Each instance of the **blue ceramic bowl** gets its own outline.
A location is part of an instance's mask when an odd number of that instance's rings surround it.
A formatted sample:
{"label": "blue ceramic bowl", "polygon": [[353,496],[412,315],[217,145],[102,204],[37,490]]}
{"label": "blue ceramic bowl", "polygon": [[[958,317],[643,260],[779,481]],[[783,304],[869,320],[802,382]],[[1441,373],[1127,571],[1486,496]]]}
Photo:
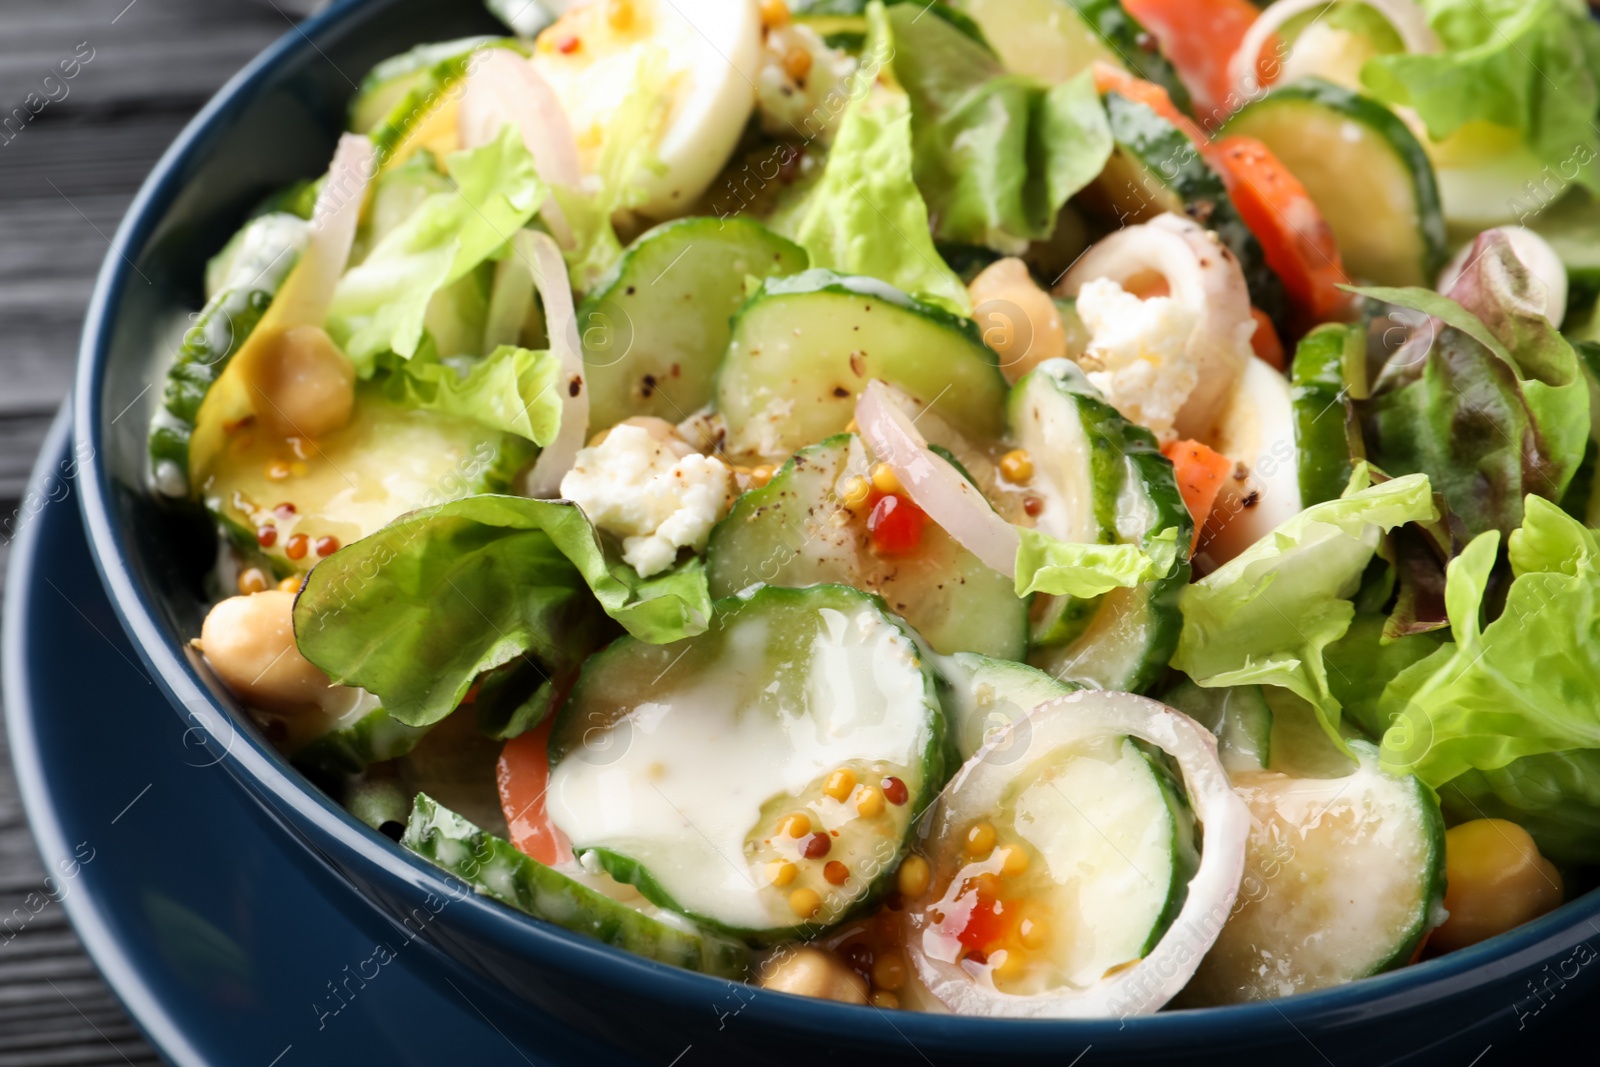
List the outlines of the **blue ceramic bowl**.
{"label": "blue ceramic bowl", "polygon": [[1600,970],[1582,966],[1596,955],[1583,942],[1599,930],[1600,894],[1592,893],[1533,923],[1467,951],[1345,987],[1256,1005],[1091,1022],[1019,1022],[878,1011],[769,993],[647,962],[468,895],[442,874],[356,821],[287,765],[185,645],[204,619],[198,578],[214,552],[208,533],[182,524],[153,503],[144,488],[145,434],[170,354],[162,343],[201,301],[202,267],[255,203],[273,188],[324,171],[356,83],[376,61],[422,42],[496,30],[475,0],[345,0],[286,36],[224,88],[169,149],[134,202],[99,276],[82,343],[75,413],[77,455],[94,457],[80,496],[97,564],[126,629],[180,716],[277,826],[304,844],[303,863],[332,866],[396,923],[409,918],[443,952],[555,1015],[658,1064],[671,1063],[689,1045],[718,1062],[797,1062],[830,1052],[867,1053],[872,1064],[1068,1063],[1088,1049],[1129,1062],[1231,1062],[1287,1054],[1292,1062],[1387,1062],[1452,1054],[1465,1063],[1489,1044],[1508,1042],[1546,1006],[1573,1002]]}

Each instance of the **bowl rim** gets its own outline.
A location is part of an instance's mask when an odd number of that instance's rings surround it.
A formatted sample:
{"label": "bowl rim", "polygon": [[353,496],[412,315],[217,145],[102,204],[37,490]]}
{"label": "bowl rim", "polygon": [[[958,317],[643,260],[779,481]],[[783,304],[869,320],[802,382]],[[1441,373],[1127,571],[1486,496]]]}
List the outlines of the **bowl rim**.
{"label": "bowl rim", "polygon": [[898,1012],[779,994],[645,960],[460,890],[462,883],[359,822],[289,764],[236,709],[217,699],[181,650],[181,641],[161,622],[150,592],[134,577],[108,464],[106,411],[101,391],[123,295],[137,268],[133,265],[184,187],[182,173],[211,152],[213,139],[269,86],[285,66],[306,58],[320,39],[376,19],[393,0],[341,0],[291,29],[228,81],[181,131],[142,185],[115,233],[96,280],[83,330],[72,402],[74,447],[92,449],[86,477],[79,478],[79,502],[95,564],[120,622],[162,692],[243,788],[298,830],[315,852],[332,848],[378,882],[451,899],[453,920],[471,935],[496,943],[537,969],[566,971],[641,999],[700,1010],[738,992],[738,1013],[780,1028],[832,1032],[856,1027],[879,1014],[907,1043],[994,1049],[993,1041],[1057,1048],[1122,1039],[1153,1046],[1217,1037],[1219,1031],[1287,1024],[1299,1033],[1451,996],[1545,962],[1577,942],[1569,935],[1580,925],[1600,930],[1600,888],[1568,902],[1554,912],[1476,946],[1338,987],[1263,1002],[1104,1019],[1024,1020]]}

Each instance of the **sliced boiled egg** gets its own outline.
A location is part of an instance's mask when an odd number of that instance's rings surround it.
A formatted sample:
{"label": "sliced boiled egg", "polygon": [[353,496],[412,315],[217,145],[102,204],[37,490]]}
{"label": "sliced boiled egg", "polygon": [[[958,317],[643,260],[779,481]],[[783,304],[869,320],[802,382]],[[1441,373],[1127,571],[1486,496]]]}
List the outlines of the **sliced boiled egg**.
{"label": "sliced boiled egg", "polygon": [[638,131],[611,127],[613,116],[640,84],[653,85],[667,98],[650,165],[632,177],[644,197],[635,209],[647,216],[664,219],[682,213],[704,192],[728,160],[753,110],[761,50],[761,20],[756,0],[589,0],[571,8],[538,36],[532,59],[536,69],[560,99],[575,135],[585,173],[594,174],[609,137],[636,137]]}
{"label": "sliced boiled egg", "polygon": [[1207,443],[1236,464],[1234,473],[1226,480],[1207,521],[1195,555],[1214,568],[1228,561],[1301,511],[1294,417],[1289,383],[1283,374],[1257,357],[1247,360],[1243,372]]}

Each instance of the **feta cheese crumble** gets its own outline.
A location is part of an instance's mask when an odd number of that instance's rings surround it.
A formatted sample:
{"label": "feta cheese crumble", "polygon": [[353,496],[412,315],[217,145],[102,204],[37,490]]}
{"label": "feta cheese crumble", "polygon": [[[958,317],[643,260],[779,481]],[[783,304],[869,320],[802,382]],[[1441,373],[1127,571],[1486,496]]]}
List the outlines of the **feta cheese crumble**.
{"label": "feta cheese crumble", "polygon": [[1163,445],[1177,438],[1174,422],[1178,412],[1198,384],[1199,363],[1187,354],[1187,343],[1197,323],[1197,314],[1171,297],[1138,298],[1110,279],[1097,279],[1082,286],[1075,307],[1090,336],[1086,351],[1078,360],[1090,380],[1123,416],[1151,430]]}
{"label": "feta cheese crumble", "polygon": [[671,567],[680,548],[703,549],[713,526],[727,510],[732,484],[731,471],[721,460],[694,452],[685,442],[664,440],[641,426],[624,423],[613,427],[600,444],[579,450],[573,467],[561,480],[561,495],[575,502],[595,525],[621,539],[624,560],[645,578]]}

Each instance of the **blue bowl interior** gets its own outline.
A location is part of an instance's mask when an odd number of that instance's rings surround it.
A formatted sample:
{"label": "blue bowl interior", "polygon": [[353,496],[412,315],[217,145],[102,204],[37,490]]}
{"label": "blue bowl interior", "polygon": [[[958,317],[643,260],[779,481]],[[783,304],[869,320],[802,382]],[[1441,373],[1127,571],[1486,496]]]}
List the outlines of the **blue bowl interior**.
{"label": "blue bowl interior", "polygon": [[[174,344],[201,301],[203,266],[259,200],[279,187],[324,171],[355,87],[373,63],[422,42],[500,31],[478,4],[422,0],[345,0],[283,39],[226,87],[169,150],[132,207],[105,262],[86,323],[75,402],[76,455],[93,463],[80,498],[98,565],[125,627],[163,689],[246,790],[280,822],[393,915],[446,888],[446,878],[354,820],[286,764],[184,646],[203,620],[202,578],[216,551],[206,527],[156,504],[146,492],[145,436]],[[1546,962],[1566,957],[1599,926],[1600,894],[1591,893],[1540,920],[1471,950],[1341,988],[1263,1004],[1117,1020],[1027,1023],[880,1012],[771,994],[652,964],[470,897],[450,908],[436,935],[448,953],[548,1006],[572,1008],[558,996],[611,996],[637,1012],[670,1011],[676,1028],[659,1044],[592,1011],[579,1021],[640,1047],[665,1048],[701,1024],[770,1047],[779,1033],[786,1048],[875,1047],[890,1061],[923,1062],[925,1048],[942,1065],[1003,1048],[1014,1059],[1068,1060],[1087,1044],[1142,1060],[1174,1049],[1219,1056],[1281,1044],[1389,1060],[1404,1052],[1481,1043],[1486,1028],[1516,1029],[1517,1011]]]}

